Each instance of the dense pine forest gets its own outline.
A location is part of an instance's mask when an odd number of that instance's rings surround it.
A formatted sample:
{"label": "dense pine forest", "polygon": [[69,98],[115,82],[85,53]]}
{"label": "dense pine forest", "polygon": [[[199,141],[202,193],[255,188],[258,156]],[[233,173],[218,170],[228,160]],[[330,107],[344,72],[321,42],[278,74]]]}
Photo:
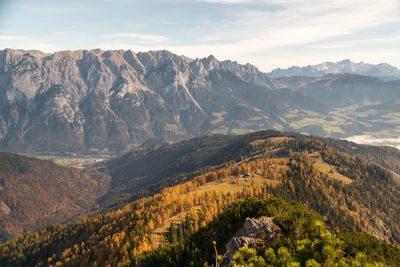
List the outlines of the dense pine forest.
{"label": "dense pine forest", "polygon": [[[271,216],[286,234],[280,239],[269,242],[264,252],[243,249],[235,258],[236,264],[254,263],[281,266],[283,254],[287,254],[293,264],[312,266],[327,264],[327,250],[336,251],[330,256],[333,264],[378,263],[395,267],[399,260],[399,250],[390,245],[398,246],[400,242],[400,191],[391,172],[394,164],[369,161],[359,155],[341,152],[326,141],[311,137],[273,132],[260,132],[254,134],[232,138],[220,150],[207,149],[216,160],[214,166],[204,154],[202,163],[191,168],[183,168],[180,173],[172,170],[167,180],[155,175],[153,186],[141,188],[160,193],[134,201],[114,211],[83,218],[69,224],[46,227],[12,240],[0,247],[0,265],[5,266],[91,265],[104,266],[108,264],[126,266],[147,265],[163,262],[182,266],[212,264],[215,254],[212,241],[216,241],[218,253],[223,254],[227,242],[241,225],[246,217]],[[189,155],[176,153],[177,161],[193,160],[197,150],[190,150]],[[131,197],[138,197],[137,193],[130,192],[126,187],[124,193]],[[125,179],[129,176],[120,168],[120,176]],[[303,206],[288,203],[282,200],[300,202]],[[269,209],[272,204],[278,211]],[[309,261],[312,257],[317,262]],[[171,187],[163,186],[177,184]]]}

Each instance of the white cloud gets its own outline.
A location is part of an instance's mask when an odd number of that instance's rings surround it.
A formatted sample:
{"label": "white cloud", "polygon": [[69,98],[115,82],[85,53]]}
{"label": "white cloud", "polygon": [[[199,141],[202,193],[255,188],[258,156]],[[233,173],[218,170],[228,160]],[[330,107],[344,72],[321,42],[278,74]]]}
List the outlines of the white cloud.
{"label": "white cloud", "polygon": [[205,57],[212,54],[221,60],[229,59],[238,61],[242,63],[251,63],[265,72],[277,67],[287,67],[295,64],[299,65],[316,64],[326,60],[337,61],[347,58],[374,63],[388,62],[392,64],[395,59],[400,65],[400,55],[396,56],[396,49],[387,49],[383,45],[398,43],[399,34],[380,32],[376,34],[372,31],[388,25],[398,25],[400,21],[397,0],[388,0],[384,1],[372,0],[367,2],[360,0],[323,0],[319,1],[303,0],[261,1],[231,0],[204,0],[208,2],[231,4],[249,2],[254,2],[274,5],[274,8],[254,9],[251,4],[240,10],[232,9],[226,14],[228,18],[204,21],[195,28],[188,31],[188,39],[193,42],[180,41],[174,43],[165,36],[134,34],[125,33],[113,35],[114,40],[103,42],[101,46],[108,49],[119,48],[140,51],[167,49],[178,54],[185,55],[193,58],[200,57]]}
{"label": "white cloud", "polygon": [[[101,47],[105,49],[132,49],[139,51],[165,49],[194,58],[207,56],[211,54],[222,60],[227,59],[236,60],[242,63],[251,63],[265,72],[277,67],[287,67],[291,65],[299,65],[316,64],[327,60],[336,61],[346,58],[373,63],[386,62],[400,66],[400,54],[394,47],[398,47],[400,32],[400,2],[395,0],[237,0],[151,0],[152,4],[166,1],[171,8],[183,11],[176,16],[158,15],[150,20],[127,20],[125,27],[121,27],[120,32],[104,36],[104,33],[92,32],[83,36],[72,31],[60,29],[58,33],[33,40],[4,39],[0,39],[0,45],[10,47],[16,46],[29,48],[43,44],[39,49],[53,51],[54,47],[49,40],[58,41],[63,50],[79,45],[79,48]],[[186,11],[193,11],[193,5],[200,2],[223,4],[225,6],[210,6],[210,15],[204,14],[191,18]],[[150,1],[138,0],[115,0],[130,5],[146,5]],[[68,10],[56,8],[57,12],[75,12],[74,8]],[[65,36],[72,36],[72,42],[65,42]],[[115,1],[103,0],[116,6]],[[15,33],[5,31],[7,37]],[[169,27],[161,27],[161,24],[172,25]],[[160,34],[160,28],[165,31]],[[38,13],[43,9],[37,8]]]}
{"label": "white cloud", "polygon": [[254,1],[248,0],[198,0],[198,2],[205,2],[217,4],[237,4],[253,2]]}
{"label": "white cloud", "polygon": [[14,36],[0,35],[0,42],[2,41],[17,40],[25,40],[29,39],[27,37],[19,36]]}
{"label": "white cloud", "polygon": [[54,52],[60,50],[59,48],[52,44],[46,41],[36,38],[29,37],[25,36],[18,36],[0,35],[0,48],[10,48],[17,49],[34,50],[38,50],[48,52]]}
{"label": "white cloud", "polygon": [[[363,51],[366,43],[370,43],[371,35],[374,36],[374,31],[378,31],[382,37],[372,37],[376,42],[384,41],[386,34],[379,31],[385,30],[386,25],[400,25],[399,1],[395,0],[372,0],[368,1],[358,0],[322,0],[318,1],[310,0],[264,0],[260,1],[242,1],[246,2],[255,2],[273,5],[273,8],[253,9],[251,4],[235,13],[230,9],[231,18],[224,21],[217,21],[214,25],[196,29],[192,34],[193,36],[200,35],[199,42],[190,48],[182,47],[176,47],[177,50],[189,51],[202,51],[212,53],[219,57],[250,61],[255,64],[262,62],[259,66],[264,70],[271,69],[268,56],[275,54],[279,58],[283,55],[279,50],[291,48],[292,54],[283,53],[288,57],[300,57],[298,50],[307,49],[314,52],[313,57],[325,58],[330,56],[326,50],[322,51],[311,47],[311,45],[343,46],[347,44],[359,53],[358,49]],[[368,60],[371,50],[367,48],[364,52],[364,60]],[[214,29],[208,34],[201,34],[209,28]],[[400,55],[392,57],[400,64]],[[212,2],[225,3],[236,1],[216,1]],[[385,43],[396,42],[393,38]],[[377,42],[376,46],[378,52],[380,47]],[[283,58],[280,60],[285,61],[291,58]],[[274,57],[274,61],[280,59]],[[341,50],[337,49],[336,54]],[[303,61],[296,64],[303,64]]]}
{"label": "white cloud", "polygon": [[226,21],[221,25],[217,27],[218,31],[212,33],[211,37],[220,36],[220,40],[235,38],[241,42],[245,42],[244,37],[251,42],[261,40],[267,41],[262,44],[258,41],[259,45],[268,48],[279,46],[309,43],[323,40],[333,37],[349,35],[373,27],[388,23],[400,21],[399,13],[396,9],[397,5],[397,1],[386,1],[387,5],[382,5],[382,1],[372,0],[367,2],[355,0],[351,1],[311,1],[303,0],[301,1],[264,1],[282,5],[280,9],[274,10],[265,10],[257,11],[249,9],[240,11],[232,17],[232,21]]}
{"label": "white cloud", "polygon": [[138,28],[142,28],[146,26],[145,25],[140,23],[128,23],[127,26],[132,27]]}
{"label": "white cloud", "polygon": [[168,41],[168,37],[161,35],[148,34],[138,33],[115,33],[117,34],[112,34],[104,36],[107,38],[111,38],[116,42],[120,42],[122,39],[122,42],[126,42],[126,39],[132,39],[138,44],[151,44],[164,43]]}
{"label": "white cloud", "polygon": [[158,23],[166,25],[179,25],[179,26],[184,24],[180,23],[174,22],[165,21],[161,21]]}
{"label": "white cloud", "polygon": [[36,13],[47,14],[66,14],[77,13],[86,12],[82,9],[62,8],[61,7],[49,6],[22,6],[23,9],[31,11]]}
{"label": "white cloud", "polygon": [[81,32],[77,31],[71,31],[65,30],[67,31],[58,31],[54,32],[55,37],[56,36],[63,37],[74,37],[78,36],[81,37],[85,36],[85,34]]}

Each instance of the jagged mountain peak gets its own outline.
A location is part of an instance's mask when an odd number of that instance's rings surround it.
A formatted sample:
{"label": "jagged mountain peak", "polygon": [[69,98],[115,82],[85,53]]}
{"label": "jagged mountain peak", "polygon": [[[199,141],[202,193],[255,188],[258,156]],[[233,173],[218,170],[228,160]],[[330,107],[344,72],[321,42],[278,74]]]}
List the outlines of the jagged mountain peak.
{"label": "jagged mountain peak", "polygon": [[268,78],[269,77],[274,78],[294,76],[320,77],[330,73],[334,74],[349,73],[376,76],[388,79],[393,78],[400,78],[400,70],[393,66],[386,63],[375,64],[369,64],[362,61],[357,63],[352,61],[349,59],[345,59],[337,62],[324,62],[320,64],[314,65],[308,65],[303,67],[295,66],[290,67],[286,69],[277,68],[266,74]]}
{"label": "jagged mountain peak", "polygon": [[7,54],[15,56],[27,56],[44,57],[51,54],[47,53],[37,50],[30,50],[16,49],[6,48],[1,51],[0,49],[0,54]]}
{"label": "jagged mountain peak", "polygon": [[[340,61],[337,63],[342,63],[347,64],[351,63],[351,60],[349,59],[345,59]],[[363,61],[359,62],[362,63],[363,63]]]}
{"label": "jagged mountain peak", "polygon": [[[35,51],[9,50],[0,50],[0,148],[16,151],[59,149],[106,149],[118,150],[130,145],[138,145],[150,139],[163,139],[174,141],[212,132],[227,134],[243,133],[263,129],[299,130],[321,135],[327,133],[323,127],[308,128],[308,124],[299,128],[295,118],[299,111],[324,113],[331,108],[368,101],[387,101],[398,96],[398,82],[385,82],[373,77],[361,76],[357,74],[342,74],[313,78],[306,77],[271,79],[251,64],[244,65],[228,60],[220,61],[212,55],[199,59],[191,59],[166,50],[135,53],[131,50],[103,50],[99,49],[70,51],[61,51],[50,54]],[[43,135],[47,136],[46,141],[56,142],[58,145],[44,145]],[[68,142],[60,142],[56,135],[62,134]],[[338,133],[345,134],[349,129],[341,128]],[[345,60],[343,64],[347,66],[352,62]],[[51,91],[61,87],[63,92]],[[324,67],[331,68],[330,64],[337,63],[326,63]]]}
{"label": "jagged mountain peak", "polygon": [[[13,150],[41,150],[42,142],[18,142],[29,136],[33,141],[46,131],[47,140],[53,140],[51,132],[59,134],[63,129],[68,140],[72,140],[74,135],[78,136],[74,146],[86,148],[93,146],[104,148],[111,145],[120,148],[130,143],[139,144],[151,138],[174,140],[206,133],[216,126],[212,122],[215,112],[220,112],[221,103],[242,103],[241,107],[251,105],[246,109],[241,108],[243,113],[254,113],[252,100],[243,100],[245,88],[256,86],[270,87],[269,79],[251,65],[241,65],[235,62],[219,61],[213,56],[194,60],[184,56],[180,56],[166,50],[143,52],[136,53],[131,50],[110,50],[95,49],[91,50],[61,51],[49,54],[36,51],[8,50],[0,51],[0,90],[3,94],[0,100],[4,105],[4,113],[0,113],[0,125],[2,134],[1,147]],[[231,120],[235,120],[238,113],[233,109],[227,113]],[[257,88],[259,94],[269,94],[268,88],[261,90]],[[46,108],[40,108],[45,95]],[[216,78],[211,73],[219,73]],[[70,144],[65,144],[66,148],[71,148]],[[43,149],[50,149],[52,145],[47,146]],[[57,149],[61,144],[57,141]],[[65,94],[58,90],[64,90]]]}

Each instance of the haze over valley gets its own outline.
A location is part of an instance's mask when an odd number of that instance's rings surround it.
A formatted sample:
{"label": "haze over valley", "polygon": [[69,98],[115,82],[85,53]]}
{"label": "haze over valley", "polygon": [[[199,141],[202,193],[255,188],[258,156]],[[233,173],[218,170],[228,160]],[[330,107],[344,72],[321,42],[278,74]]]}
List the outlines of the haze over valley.
{"label": "haze over valley", "polygon": [[400,138],[378,138],[368,135],[357,135],[346,138],[346,140],[354,142],[360,144],[379,145],[382,146],[390,146],[395,147],[400,150]]}

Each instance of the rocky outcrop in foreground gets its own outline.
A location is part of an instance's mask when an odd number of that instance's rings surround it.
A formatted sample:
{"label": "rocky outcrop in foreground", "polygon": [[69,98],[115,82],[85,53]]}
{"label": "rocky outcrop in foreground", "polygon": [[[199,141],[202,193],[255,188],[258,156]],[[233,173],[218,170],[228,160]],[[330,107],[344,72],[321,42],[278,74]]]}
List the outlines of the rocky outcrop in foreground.
{"label": "rocky outcrop in foreground", "polygon": [[229,242],[226,247],[226,252],[223,256],[220,266],[229,266],[231,263],[234,255],[239,248],[244,247],[254,248],[258,250],[262,247],[266,240],[277,238],[281,235],[281,228],[274,223],[272,217],[265,217],[263,216],[257,219],[253,218],[247,218],[244,224],[238,232]]}

